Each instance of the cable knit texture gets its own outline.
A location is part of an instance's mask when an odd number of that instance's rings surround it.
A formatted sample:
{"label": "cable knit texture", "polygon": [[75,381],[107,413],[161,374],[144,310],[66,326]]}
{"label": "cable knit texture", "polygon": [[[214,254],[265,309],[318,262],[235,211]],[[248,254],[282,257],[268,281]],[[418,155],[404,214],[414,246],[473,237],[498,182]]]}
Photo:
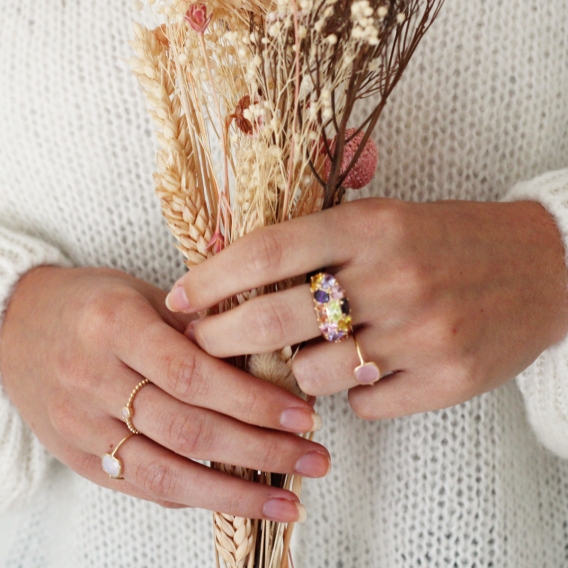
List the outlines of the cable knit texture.
{"label": "cable knit texture", "polygon": [[[342,394],[317,402],[326,426],[316,437],[331,450],[335,464],[326,480],[306,481],[304,498],[310,517],[298,530],[294,549],[297,568],[417,568],[555,568],[568,565],[568,463],[559,456],[568,457],[568,345],[564,342],[544,353],[518,380],[507,385],[454,408],[400,419],[368,423],[355,418]],[[162,219],[151,181],[156,149],[142,97],[125,63],[133,13],[123,0],[21,0],[4,5],[0,48],[0,306],[4,306],[18,277],[32,266],[45,263],[116,267],[166,289],[185,271]],[[568,143],[568,3],[564,0],[501,0],[448,0],[389,102],[376,133],[380,164],[371,189],[351,195],[379,195],[417,201],[441,199],[499,200],[531,199],[540,201],[552,212],[568,242]],[[196,510],[171,511],[97,487],[46,456],[5,397],[0,393],[0,565],[9,568],[97,568],[126,567],[191,568],[214,567],[210,513]]]}

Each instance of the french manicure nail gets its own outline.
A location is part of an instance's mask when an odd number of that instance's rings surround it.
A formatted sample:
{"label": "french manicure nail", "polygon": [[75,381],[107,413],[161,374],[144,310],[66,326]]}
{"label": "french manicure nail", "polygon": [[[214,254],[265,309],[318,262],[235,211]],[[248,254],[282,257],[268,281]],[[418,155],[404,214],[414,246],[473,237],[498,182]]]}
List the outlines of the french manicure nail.
{"label": "french manicure nail", "polygon": [[166,298],[165,302],[167,307],[170,311],[177,312],[181,312],[190,310],[191,306],[188,300],[184,287],[180,285],[173,288]]}
{"label": "french manicure nail", "polygon": [[295,464],[295,471],[299,474],[306,477],[324,477],[330,470],[331,463],[328,455],[322,452],[316,451],[312,451],[301,457]]}
{"label": "french manicure nail", "polygon": [[296,432],[313,432],[321,429],[323,422],[322,417],[318,414],[302,408],[288,408],[281,413],[280,420],[281,426],[289,430]]}
{"label": "french manicure nail", "polygon": [[291,501],[284,499],[270,499],[264,503],[262,511],[264,516],[269,519],[277,522],[288,523],[292,522],[303,523],[307,517],[307,513],[305,508],[301,503]]}

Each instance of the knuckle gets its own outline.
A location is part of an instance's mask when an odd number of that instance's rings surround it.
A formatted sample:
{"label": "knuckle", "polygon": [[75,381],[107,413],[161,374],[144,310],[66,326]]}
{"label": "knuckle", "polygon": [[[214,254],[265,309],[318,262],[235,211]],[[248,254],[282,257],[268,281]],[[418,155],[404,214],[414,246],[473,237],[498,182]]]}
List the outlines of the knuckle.
{"label": "knuckle", "polygon": [[239,491],[235,491],[230,494],[227,498],[226,504],[223,508],[225,513],[237,516],[246,516],[245,509],[246,511],[245,502],[245,497]]}
{"label": "knuckle", "polygon": [[266,230],[259,231],[249,243],[248,270],[252,273],[253,277],[260,275],[269,275],[278,270],[282,263],[283,247],[281,240],[278,239],[274,231]]}
{"label": "knuckle", "polygon": [[66,439],[76,437],[77,433],[81,431],[81,422],[78,418],[74,410],[74,406],[65,400],[58,400],[49,407],[49,419],[54,430],[59,437]]}
{"label": "knuckle", "polygon": [[350,392],[349,394],[349,403],[354,413],[361,419],[369,421],[377,420],[379,418],[377,410],[374,406],[369,400],[365,400],[360,397],[352,397]]}
{"label": "knuckle", "polygon": [[196,396],[196,391],[202,382],[202,378],[200,366],[198,359],[198,351],[193,349],[180,356],[176,354],[167,356],[165,362],[166,376],[166,380],[169,385],[171,390],[182,400],[188,401]]}
{"label": "knuckle", "polygon": [[163,461],[152,460],[139,464],[136,469],[135,475],[136,483],[148,493],[155,496],[159,496],[166,499],[175,493],[176,482],[175,475],[171,466]]}
{"label": "knuckle", "polygon": [[207,421],[203,416],[187,414],[181,415],[177,414],[171,421],[168,431],[168,438],[175,449],[177,453],[190,457],[198,458],[202,456],[211,445],[210,434],[210,428],[208,428]]}
{"label": "knuckle", "polygon": [[79,324],[79,332],[86,340],[90,342],[94,341],[98,342],[108,340],[123,325],[125,320],[124,307],[126,303],[125,301],[129,295],[123,292],[110,292],[102,290],[96,290],[89,295],[84,302],[80,311]]}
{"label": "knuckle", "polygon": [[326,394],[325,389],[325,378],[329,372],[320,365],[307,357],[303,357],[301,352],[292,362],[292,368],[294,376],[300,388],[305,394],[315,396]]}
{"label": "knuckle", "polygon": [[255,453],[255,463],[257,468],[263,471],[273,471],[277,472],[281,469],[280,465],[282,461],[281,456],[286,455],[282,450],[281,445],[277,443],[277,440],[272,439],[260,444]]}
{"label": "knuckle", "polygon": [[405,304],[414,310],[423,308],[432,305],[435,299],[435,287],[433,282],[431,273],[424,265],[414,258],[409,258],[401,265],[398,277],[397,282],[400,287],[400,293],[404,295],[404,300]]}
{"label": "knuckle", "polygon": [[250,324],[246,328],[250,334],[254,334],[255,338],[259,338],[261,345],[268,342],[272,345],[281,345],[286,339],[288,332],[292,325],[294,317],[290,308],[283,303],[273,301],[268,297],[260,301],[251,302],[250,309],[250,314],[246,317]]}
{"label": "knuckle", "polygon": [[84,477],[88,477],[92,476],[93,471],[99,471],[100,463],[100,457],[89,454],[85,454],[76,452],[65,462],[73,471]]}

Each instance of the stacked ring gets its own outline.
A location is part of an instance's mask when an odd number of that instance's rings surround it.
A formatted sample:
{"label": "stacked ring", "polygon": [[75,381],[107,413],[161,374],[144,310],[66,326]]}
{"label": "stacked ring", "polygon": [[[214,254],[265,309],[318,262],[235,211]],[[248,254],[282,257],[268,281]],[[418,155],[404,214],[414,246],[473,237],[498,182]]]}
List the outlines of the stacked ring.
{"label": "stacked ring", "polygon": [[347,338],[352,331],[352,319],[350,313],[350,306],[344,290],[334,276],[327,273],[321,272],[311,277],[311,290],[318,324],[321,334],[327,341],[334,342],[340,342]]}
{"label": "stacked ring", "polygon": [[133,403],[135,397],[141,389],[149,383],[150,383],[149,379],[144,379],[137,384],[131,393],[127,403],[121,410],[121,415],[125,422],[128,428],[132,434],[138,434],[141,432],[135,428],[132,422],[132,419],[134,415]]}
{"label": "stacked ring", "polygon": [[380,369],[376,363],[371,361],[365,361],[359,344],[354,334],[353,339],[355,344],[360,363],[354,370],[354,375],[357,382],[363,385],[371,385],[376,383],[381,377]]}
{"label": "stacked ring", "polygon": [[123,444],[131,437],[136,434],[130,433],[121,440],[110,454],[104,454],[102,457],[102,469],[113,479],[118,480],[122,480],[123,464],[121,460],[115,456],[116,453]]}

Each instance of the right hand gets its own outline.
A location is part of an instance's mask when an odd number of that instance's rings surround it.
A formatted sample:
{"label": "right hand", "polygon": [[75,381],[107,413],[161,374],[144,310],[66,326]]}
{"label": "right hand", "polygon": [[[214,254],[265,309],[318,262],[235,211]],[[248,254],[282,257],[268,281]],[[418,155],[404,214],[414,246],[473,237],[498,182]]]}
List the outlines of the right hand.
{"label": "right hand", "polygon": [[[226,463],[257,470],[321,477],[327,473],[331,460],[325,448],[289,432],[311,431],[319,420],[307,402],[204,353],[183,334],[191,317],[171,313],[164,305],[166,292],[120,271],[102,268],[69,269],[46,266],[31,270],[19,282],[9,304],[0,336],[0,369],[7,394],[44,446],[70,468],[99,485],[171,507],[193,506],[249,518],[268,518],[284,522],[300,521],[304,512],[295,495],[288,491],[238,479],[199,464],[194,459]],[[111,451],[129,433],[119,414],[134,387],[145,377],[152,381],[135,397],[133,425],[143,433],[127,440],[117,453],[124,466],[124,480],[113,480],[101,469],[101,455]]]}

